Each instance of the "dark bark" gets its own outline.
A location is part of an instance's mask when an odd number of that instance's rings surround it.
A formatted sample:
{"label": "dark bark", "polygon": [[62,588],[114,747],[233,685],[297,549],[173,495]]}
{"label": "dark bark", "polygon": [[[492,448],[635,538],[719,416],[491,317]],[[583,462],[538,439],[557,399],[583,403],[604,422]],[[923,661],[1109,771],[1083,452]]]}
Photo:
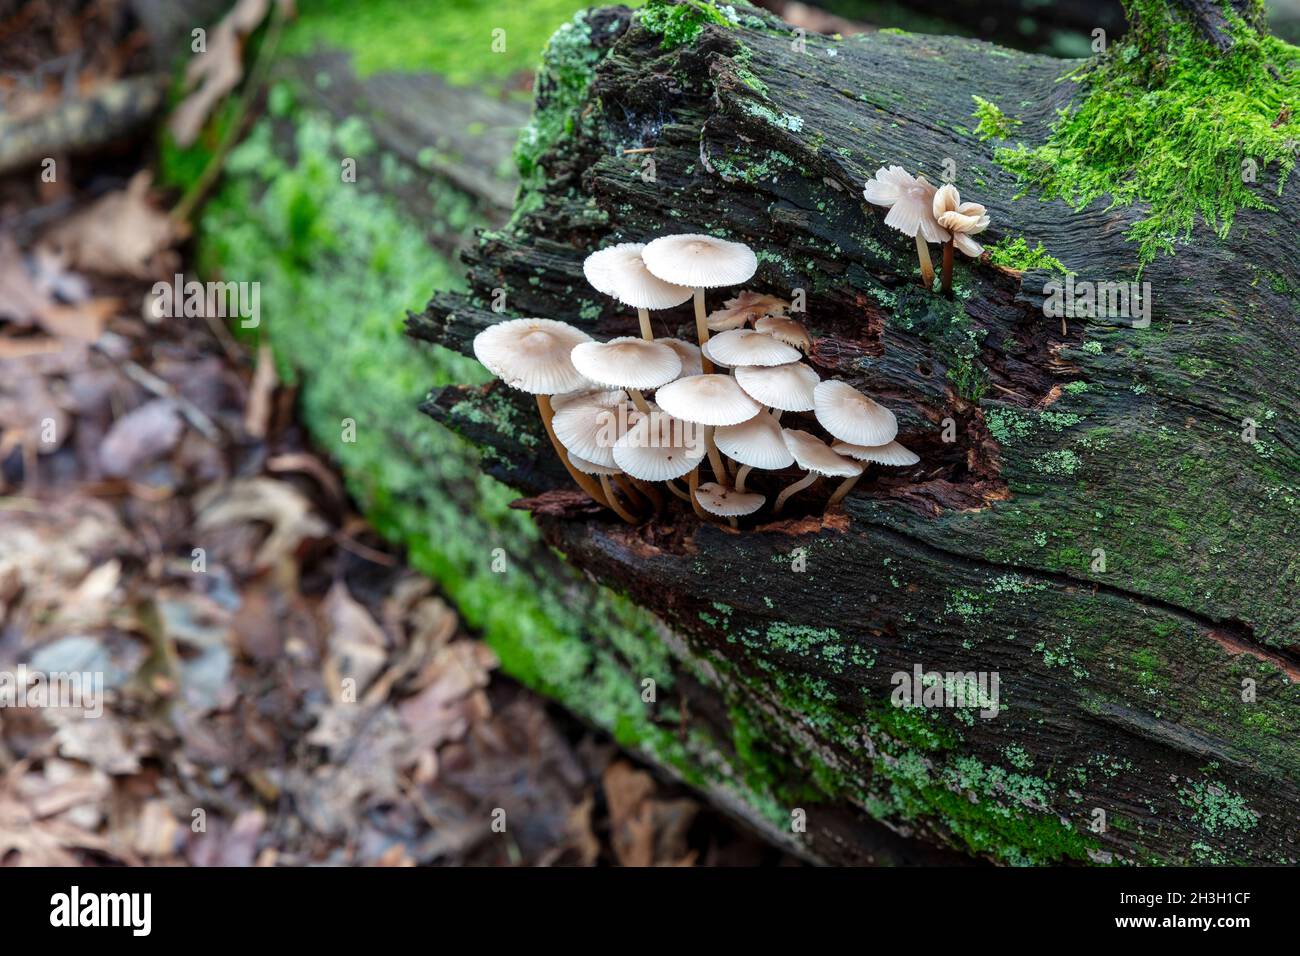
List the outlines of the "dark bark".
{"label": "dark bark", "polygon": [[[792,802],[811,779],[829,822],[807,839],[819,859],[854,860],[875,818],[901,834],[1003,860],[1296,861],[1300,799],[1300,606],[1296,599],[1300,475],[1296,223],[1300,191],[1289,181],[1274,212],[1243,211],[1227,242],[1204,231],[1145,270],[1155,296],[1149,330],[1100,319],[1045,320],[1041,305],[1047,274],[960,261],[954,302],[919,289],[913,247],[860,199],[864,179],[891,162],[938,178],[945,158],[954,159],[963,193],[987,204],[994,223],[984,240],[1024,235],[1089,280],[1131,281],[1137,250],[1123,235],[1142,211],[1013,199],[1018,187],[971,131],[971,94],[1018,107],[1020,140],[1037,143],[1078,88],[1060,79],[1074,64],[949,38],[875,35],[838,43],[811,37],[801,53],[778,22],[743,11],[741,27],[706,26],[695,43],[669,51],[624,12],[595,14],[591,42],[610,45],[567,136],[545,154],[546,187],[468,256],[471,293],[439,296],[411,324],[412,335],[467,353],[476,331],[502,317],[488,308],[493,289],[505,289],[510,314],[563,318],[601,337],[634,333],[636,321],[585,289],[581,259],[606,243],[700,230],[744,240],[760,254],[756,291],[806,290],[815,367],[877,396],[899,414],[901,440],[923,459],[913,470],[861,480],[838,513],[819,514],[834,484],[794,500],[790,518],[737,532],[700,523],[681,507],[638,529],[571,507],[564,470],[521,439],[517,426],[528,400],[498,386],[435,391],[424,410],[493,452],[486,469],[530,496],[544,535],[572,562],[661,615],[727,692],[680,690],[685,713],[724,712],[757,753],[781,766]],[[1004,710],[996,719],[961,721],[951,710],[901,718],[889,704],[892,674],[924,670],[999,672]],[[655,319],[690,338],[689,306]],[[655,182],[643,180],[634,148],[654,148]],[[1244,420],[1255,421],[1261,445],[1241,441]],[[770,495],[794,473],[754,481]],[[1103,833],[1089,829],[1098,809],[1107,815]]]}

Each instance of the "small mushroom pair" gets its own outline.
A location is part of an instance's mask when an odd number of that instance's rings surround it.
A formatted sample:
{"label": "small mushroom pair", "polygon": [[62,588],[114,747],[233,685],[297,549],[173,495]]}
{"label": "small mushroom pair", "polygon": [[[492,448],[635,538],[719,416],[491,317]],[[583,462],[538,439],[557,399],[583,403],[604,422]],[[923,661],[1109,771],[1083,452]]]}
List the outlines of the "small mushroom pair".
{"label": "small mushroom pair", "polygon": [[982,255],[983,247],[971,238],[987,229],[990,220],[983,205],[971,202],[963,203],[956,187],[950,183],[937,188],[920,175],[914,177],[901,167],[896,165],[887,168],[881,167],[865,185],[863,196],[869,203],[889,209],[885,224],[915,239],[923,285],[928,291],[933,285],[934,271],[928,248],[930,242],[941,242],[944,248],[941,290],[945,294],[951,294],[954,246],[970,258]]}
{"label": "small mushroom pair", "polygon": [[[584,261],[584,272],[589,282],[599,291],[637,310],[643,339],[653,340],[648,310],[672,308],[693,298],[698,345],[702,347],[709,339],[704,293],[706,289],[734,286],[748,281],[757,270],[757,257],[747,245],[702,234],[681,234],[662,237],[647,243],[624,243],[594,252]],[[706,355],[702,360],[702,372],[714,371]]]}
{"label": "small mushroom pair", "polygon": [[919,462],[919,457],[896,441],[897,421],[892,412],[846,383],[836,380],[821,381],[815,388],[813,396],[815,416],[819,424],[838,441],[829,445],[804,430],[784,429],[783,437],[795,462],[807,472],[804,478],[783,490],[774,504],[774,513],[778,513],[790,496],[813,484],[821,477],[840,477],[845,479],[828,500],[827,509],[842,501],[865,471],[861,461],[904,467]]}

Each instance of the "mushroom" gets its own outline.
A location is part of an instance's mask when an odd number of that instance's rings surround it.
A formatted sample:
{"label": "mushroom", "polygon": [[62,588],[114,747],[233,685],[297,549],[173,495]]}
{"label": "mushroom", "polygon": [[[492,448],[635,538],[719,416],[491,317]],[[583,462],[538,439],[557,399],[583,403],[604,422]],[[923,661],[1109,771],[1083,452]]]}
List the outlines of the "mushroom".
{"label": "mushroom", "polygon": [[648,310],[672,308],[685,302],[693,296],[691,289],[664,281],[649,272],[641,255],[645,245],[641,243],[622,243],[594,252],[584,260],[583,268],[586,278],[593,287],[623,304],[637,309],[642,339],[653,340]]}
{"label": "mushroom", "polygon": [[722,332],[702,345],[701,350],[704,357],[726,367],[751,366],[776,366],[798,361],[802,355],[798,350],[777,340],[769,335],[749,329],[734,329]]}
{"label": "mushroom", "polygon": [[[663,481],[678,494],[671,482],[690,473],[693,482],[700,462],[704,457],[706,451],[696,435],[698,430],[695,426],[677,419],[658,409],[653,409],[650,413],[642,416],[616,442],[613,452],[616,464],[633,479],[650,482]],[[692,494],[684,496],[689,500],[697,514],[705,517]]]}
{"label": "mushroom", "polygon": [[620,390],[612,392],[598,391],[587,393],[587,397],[568,401],[555,411],[552,424],[557,437],[572,457],[577,456],[604,467],[614,467],[613,446],[640,414],[626,401],[627,395]]}
{"label": "mushroom", "polygon": [[711,332],[719,332],[746,327],[751,322],[766,314],[762,311],[747,307],[729,307],[709,313],[705,324]]}
{"label": "mushroom", "polygon": [[682,364],[676,352],[667,345],[633,337],[619,337],[604,343],[589,341],[581,343],[572,349],[572,363],[579,373],[596,383],[607,387],[627,389],[638,409],[647,413],[651,410],[640,390],[657,388],[676,379],[681,374]]}
{"label": "mushroom", "polygon": [[702,508],[710,514],[727,518],[732,528],[737,526],[737,517],[754,513],[762,507],[766,500],[764,495],[756,493],[746,493],[738,489],[730,489],[722,485],[710,482],[698,485],[694,492],[694,497]]}
{"label": "mushroom", "polygon": [[549,397],[591,387],[591,383],[577,371],[570,357],[575,346],[590,342],[590,335],[563,322],[539,318],[523,318],[497,323],[479,332],[472,343],[475,356],[491,372],[508,386],[534,395],[544,427],[557,455],[573,479],[593,500],[602,505],[608,504],[598,483],[572,466],[566,450],[555,434],[552,423],[554,411]]}
{"label": "mushroom", "polygon": [[699,346],[681,339],[664,337],[653,341],[667,346],[676,352],[681,361],[681,375],[686,376],[702,374],[702,356]]}
{"label": "mushroom", "polygon": [[983,232],[988,226],[990,221],[983,204],[961,201],[960,193],[954,185],[946,184],[937,190],[932,201],[932,211],[940,226],[950,231],[950,239],[945,243],[942,272],[942,291],[946,294],[951,293],[954,245],[969,257],[976,258],[982,254],[983,247],[969,237]]}
{"label": "mushroom", "polygon": [[[919,456],[896,441],[879,446],[862,446],[836,440],[831,449],[837,453],[860,461],[896,467],[906,467],[917,464],[920,460]],[[849,492],[859,479],[859,475],[846,479],[829,499],[827,505],[828,509],[839,503]]]}
{"label": "mushroom", "polygon": [[[679,234],[654,239],[642,251],[642,257],[650,273],[666,282],[689,287],[693,290],[697,340],[702,347],[709,338],[704,297],[704,289],[737,285],[748,281],[757,269],[757,257],[747,245],[702,234]],[[705,374],[713,371],[706,355],[703,364]]]}
{"label": "mushroom", "polygon": [[714,427],[739,424],[758,415],[762,410],[760,405],[742,390],[733,377],[721,374],[704,374],[680,378],[657,391],[656,400],[663,410],[679,419],[704,426],[704,443],[716,480],[723,484],[728,484],[728,476],[713,439]]}
{"label": "mushroom", "polygon": [[783,429],[783,438],[797,465],[808,473],[802,479],[786,487],[777,497],[773,510],[774,515],[779,513],[787,499],[792,495],[816,482],[821,477],[841,477],[850,478],[861,474],[864,466],[839,455],[828,445],[806,431],[790,429]]}
{"label": "mushroom", "polygon": [[785,315],[791,306],[788,301],[775,296],[744,290],[737,297],[723,301],[726,309],[749,309],[757,311],[760,315],[764,314],[773,315]]}
{"label": "mushroom", "polygon": [[947,242],[951,236],[936,220],[932,207],[936,189],[922,176],[913,177],[901,167],[896,165],[888,168],[882,167],[877,170],[876,175],[865,184],[863,195],[868,202],[889,209],[885,224],[915,239],[924,287],[930,289],[935,278],[927,242]]}
{"label": "mushroom", "polygon": [[897,435],[897,420],[891,411],[842,381],[826,380],[818,384],[814,391],[815,414],[819,423],[835,438],[848,443],[865,446],[877,446],[889,443]]}
{"label": "mushroom", "polygon": [[[610,484],[610,477],[619,478],[622,474],[618,468],[610,467],[587,460],[570,453],[569,459],[573,467],[584,474],[596,476],[603,490],[610,508],[621,518],[629,524],[636,524],[640,521],[637,516],[629,511],[622,505]],[[626,495],[628,490],[620,483]]]}
{"label": "mushroom", "polygon": [[724,454],[741,464],[735,480],[735,489],[739,492],[744,492],[746,476],[754,467],[763,470],[777,470],[791,466],[794,460],[784,440],[781,428],[772,414],[762,413],[751,419],[737,425],[716,428],[713,436],[717,448]]}
{"label": "mushroom", "polygon": [[812,343],[811,338],[807,330],[799,321],[783,316],[773,316],[769,315],[761,318],[755,323],[754,327],[757,332],[767,334],[786,344],[796,348],[806,354],[810,351]]}
{"label": "mushroom", "polygon": [[783,411],[800,412],[813,410],[815,389],[820,380],[816,372],[803,362],[793,362],[787,364],[767,367],[743,366],[735,368],[734,377],[744,391],[760,403],[774,410],[774,419],[779,420]]}

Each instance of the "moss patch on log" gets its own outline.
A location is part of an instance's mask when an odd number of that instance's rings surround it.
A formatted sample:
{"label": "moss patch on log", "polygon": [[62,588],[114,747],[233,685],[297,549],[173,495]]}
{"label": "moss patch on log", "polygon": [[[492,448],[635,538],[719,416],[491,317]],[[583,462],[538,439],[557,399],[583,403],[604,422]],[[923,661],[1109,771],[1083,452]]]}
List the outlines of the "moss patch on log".
{"label": "moss patch on log", "polygon": [[[1139,245],[1139,263],[1147,265],[1160,253],[1174,254],[1176,242],[1188,240],[1198,219],[1225,239],[1240,208],[1274,209],[1255,182],[1269,164],[1275,164],[1278,194],[1296,163],[1300,129],[1300,48],[1252,29],[1235,17],[1232,49],[1221,52],[1161,0],[1128,0],[1125,5],[1135,29],[1070,76],[1083,85],[1083,98],[1063,111],[1043,145],[1004,147],[995,152],[996,161],[1047,197],[1060,197],[1078,210],[1105,196],[1113,207],[1144,203],[1146,212],[1131,228],[1127,236]],[[1005,136],[1004,126],[990,122],[993,131]]]}

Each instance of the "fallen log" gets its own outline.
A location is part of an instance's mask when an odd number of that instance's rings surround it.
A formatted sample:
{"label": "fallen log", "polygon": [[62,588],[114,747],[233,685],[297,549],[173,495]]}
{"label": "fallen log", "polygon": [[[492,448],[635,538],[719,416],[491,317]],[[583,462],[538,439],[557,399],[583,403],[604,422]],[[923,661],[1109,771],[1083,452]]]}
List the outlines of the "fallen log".
{"label": "fallen log", "polygon": [[[1023,183],[993,158],[998,142],[1045,143],[1058,110],[1087,96],[1087,86],[1064,78],[1081,63],[1009,52],[977,41],[889,34],[797,42],[778,20],[746,6],[732,22],[685,20],[677,45],[623,8],[595,10],[556,35],[539,81],[536,114],[522,144],[523,186],[512,221],[468,254],[470,293],[437,295],[410,323],[411,335],[466,353],[476,331],[507,316],[559,317],[602,337],[635,333],[636,323],[584,286],[581,259],[604,244],[692,230],[743,240],[759,253],[758,292],[805,290],[815,368],[878,397],[898,413],[901,439],[923,462],[901,476],[860,481],[840,511],[820,514],[829,488],[784,519],[739,532],[698,522],[683,508],[634,529],[565,505],[567,483],[523,397],[498,386],[435,389],[424,411],[491,452],[485,470],[529,495],[541,532],[569,561],[662,618],[674,673],[644,673],[674,689],[649,707],[654,721],[721,738],[765,804],[740,808],[788,834],[821,861],[861,861],[881,847],[879,823],[908,841],[1007,862],[1295,862],[1300,798],[1300,618],[1296,601],[1300,466],[1295,340],[1300,284],[1290,227],[1300,207],[1295,180],[1280,188],[1277,167],[1260,169],[1258,188],[1278,209],[1241,209],[1226,240],[1201,227],[1150,262],[1127,235],[1147,207],[1016,198]],[[892,162],[939,177],[947,159],[994,219],[987,238],[1022,255],[960,265],[952,301],[918,287],[914,251],[861,198],[863,180]],[[1047,250],[1075,282],[1150,282],[1150,324],[1101,316],[1045,317],[1044,300],[1060,290],[1032,250]],[[994,719],[960,708],[899,708],[890,701],[916,675],[998,675],[1001,701]],[[1260,29],[1253,5],[1168,4],[1168,21],[1147,23],[1136,42],[1154,44],[1171,24],[1221,48]],[[989,142],[976,133],[971,96],[1008,106],[1015,123]],[[667,315],[669,327],[690,337],[690,305]]]}

